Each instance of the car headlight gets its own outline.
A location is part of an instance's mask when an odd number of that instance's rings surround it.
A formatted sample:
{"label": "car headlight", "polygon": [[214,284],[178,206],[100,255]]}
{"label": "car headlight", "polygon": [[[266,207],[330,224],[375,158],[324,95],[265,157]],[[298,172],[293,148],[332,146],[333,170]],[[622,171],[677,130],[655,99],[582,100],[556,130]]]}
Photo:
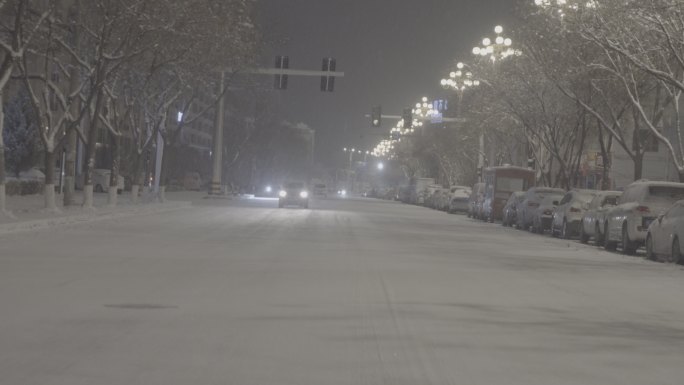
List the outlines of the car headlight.
{"label": "car headlight", "polygon": [[282,189],[279,193],[279,195],[282,199],[283,198],[287,196],[287,192],[283,190]]}
{"label": "car headlight", "polygon": [[308,198],[308,193],[307,191],[304,191],[300,192],[300,196],[303,200],[304,199]]}
{"label": "car headlight", "polygon": [[340,195],[345,196],[347,194],[346,190],[342,190],[340,193]]}

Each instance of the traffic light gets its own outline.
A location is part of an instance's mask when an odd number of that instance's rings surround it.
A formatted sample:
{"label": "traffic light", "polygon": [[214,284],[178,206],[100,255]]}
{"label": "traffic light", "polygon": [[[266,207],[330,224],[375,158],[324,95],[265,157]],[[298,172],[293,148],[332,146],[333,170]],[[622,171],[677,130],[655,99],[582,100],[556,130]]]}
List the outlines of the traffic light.
{"label": "traffic light", "polygon": [[405,129],[410,128],[412,128],[413,122],[413,112],[411,108],[405,108],[403,111],[402,117],[404,122],[404,127]]}
{"label": "traffic light", "polygon": [[[276,89],[283,90],[287,89],[288,75],[276,74],[274,80],[274,88]],[[275,57],[275,69],[289,69],[289,56],[279,56],[281,55]]]}
{"label": "traffic light", "polygon": [[381,106],[374,106],[372,110],[371,119],[371,123],[372,127],[381,127],[382,121],[381,123],[382,117],[382,110]]}
{"label": "traffic light", "polygon": [[[321,76],[321,91],[326,92],[333,92],[334,90],[335,76]],[[322,72],[334,72],[336,69],[336,60],[333,58],[324,58],[322,62]]]}

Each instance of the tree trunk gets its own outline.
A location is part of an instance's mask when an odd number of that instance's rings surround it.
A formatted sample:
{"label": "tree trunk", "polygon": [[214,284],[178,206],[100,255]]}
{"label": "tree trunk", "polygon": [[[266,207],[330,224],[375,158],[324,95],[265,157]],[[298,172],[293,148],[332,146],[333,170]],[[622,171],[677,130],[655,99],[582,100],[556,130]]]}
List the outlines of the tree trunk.
{"label": "tree trunk", "polygon": [[112,164],[109,185],[109,191],[108,204],[111,206],[116,206],[117,202],[118,192],[118,181],[120,173],[120,147],[121,137],[118,135],[114,135],[111,142],[112,144]]}
{"label": "tree trunk", "polygon": [[169,163],[170,165],[173,150],[172,146],[169,141],[165,141],[164,146],[164,150],[162,154],[162,165],[160,175],[160,183],[158,199],[162,203],[166,202],[166,195],[165,197],[166,188],[169,183]]}
{"label": "tree trunk", "polygon": [[634,181],[636,181],[642,179],[643,171],[643,160],[644,154],[643,152],[639,152],[637,153],[636,153],[633,160],[634,160]]}
{"label": "tree trunk", "polygon": [[46,149],[45,154],[45,180],[44,189],[45,209],[49,211],[59,211],[56,206],[55,185],[55,167],[56,155],[53,149]]}
{"label": "tree trunk", "polygon": [[131,197],[131,204],[137,204],[139,200],[140,187],[143,183],[145,177],[142,175],[141,166],[142,156],[136,149],[134,156],[135,158],[133,164],[132,176]]}
{"label": "tree trunk", "polygon": [[75,182],[76,162],[76,154],[78,138],[77,133],[75,128],[71,128],[67,133],[66,144],[65,163],[64,168],[65,174],[64,178],[63,199],[63,207],[72,206],[74,203]]}
{"label": "tree trunk", "polygon": [[99,112],[101,108],[103,95],[101,90],[97,96],[96,103],[93,115],[90,122],[88,137],[88,141],[86,149],[86,169],[84,173],[83,202],[83,207],[89,209],[93,209],[93,177],[95,166],[96,148],[98,128],[98,123]]}
{"label": "tree trunk", "polygon": [[7,215],[8,213],[6,206],[6,190],[5,186],[6,182],[5,159],[5,148],[3,135],[4,129],[4,120],[3,99],[3,94],[4,93],[0,92],[0,215]]}

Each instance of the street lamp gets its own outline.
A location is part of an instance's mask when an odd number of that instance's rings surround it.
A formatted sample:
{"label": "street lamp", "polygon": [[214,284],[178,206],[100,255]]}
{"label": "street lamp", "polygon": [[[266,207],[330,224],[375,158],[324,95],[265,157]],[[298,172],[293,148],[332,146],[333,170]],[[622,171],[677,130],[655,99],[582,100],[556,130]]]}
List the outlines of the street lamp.
{"label": "street lamp", "polygon": [[597,0],[535,0],[535,5],[541,8],[553,11],[562,19],[566,16],[566,11],[570,10],[574,11],[578,11],[582,9],[596,9],[598,5]]}
{"label": "street lamp", "polygon": [[[503,35],[504,29],[500,25],[493,28],[496,35],[493,39],[489,38],[484,38],[482,41],[482,46],[477,46],[473,48],[472,53],[476,56],[489,59],[493,65],[500,61],[512,56],[522,56],[522,51],[513,48],[513,40]],[[480,178],[482,178],[482,171],[484,167],[484,132],[480,132],[479,143],[478,168],[480,172]],[[559,2],[566,1],[568,0],[555,0]],[[548,0],[540,0],[544,1]]]}
{"label": "street lamp", "polygon": [[511,47],[513,44],[513,40],[503,35],[503,26],[497,26],[493,29],[496,35],[494,39],[486,38],[482,39],[482,46],[477,46],[473,48],[472,53],[477,56],[488,57],[493,63],[511,56],[520,56],[522,52]]}

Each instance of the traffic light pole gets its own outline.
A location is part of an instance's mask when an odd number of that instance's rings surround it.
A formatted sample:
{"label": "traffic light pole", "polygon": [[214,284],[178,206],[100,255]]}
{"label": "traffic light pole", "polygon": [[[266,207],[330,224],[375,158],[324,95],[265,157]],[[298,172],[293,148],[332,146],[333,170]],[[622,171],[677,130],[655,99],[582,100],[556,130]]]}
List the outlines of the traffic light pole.
{"label": "traffic light pole", "polygon": [[[222,170],[223,140],[224,113],[225,95],[225,72],[234,72],[232,69],[228,68],[220,72],[219,95],[219,100],[217,101],[216,114],[214,124],[213,158],[212,177],[209,191],[209,195],[220,195],[222,192]],[[328,69],[319,71],[311,70],[301,70],[285,68],[258,68],[239,71],[244,73],[262,75],[320,77],[326,77],[330,83],[326,83],[326,87],[325,91],[332,92],[332,88],[333,82],[328,79],[338,77],[344,77],[345,72],[334,71],[334,63],[331,67],[330,63],[335,60],[328,58]],[[311,162],[313,166],[314,139],[312,135],[311,152]]]}

